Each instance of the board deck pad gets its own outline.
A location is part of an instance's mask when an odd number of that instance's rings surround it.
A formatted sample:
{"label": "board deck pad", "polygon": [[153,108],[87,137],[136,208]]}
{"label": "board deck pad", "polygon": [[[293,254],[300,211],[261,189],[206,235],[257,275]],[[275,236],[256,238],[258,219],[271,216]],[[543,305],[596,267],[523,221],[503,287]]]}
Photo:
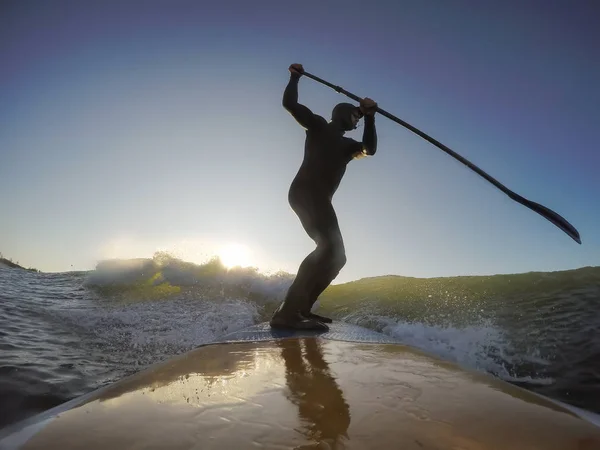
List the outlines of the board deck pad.
{"label": "board deck pad", "polygon": [[495,449],[600,450],[600,429],[567,409],[542,397],[478,372],[467,371],[454,364],[434,358],[377,333],[347,324],[334,324],[328,333],[272,331],[265,323],[226,336],[218,343],[205,345],[40,415],[0,440],[0,449],[137,449],[318,449],[371,449],[438,450],[447,449],[480,450]]}

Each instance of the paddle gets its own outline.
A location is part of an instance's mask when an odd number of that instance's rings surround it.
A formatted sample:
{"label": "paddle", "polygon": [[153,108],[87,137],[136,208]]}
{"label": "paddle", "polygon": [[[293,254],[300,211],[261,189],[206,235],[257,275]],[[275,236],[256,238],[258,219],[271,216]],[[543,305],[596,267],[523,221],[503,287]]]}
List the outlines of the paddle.
{"label": "paddle", "polygon": [[[544,217],[562,230],[574,240],[581,245],[580,233],[565,219],[557,213],[542,205],[528,200],[505,187],[501,183],[479,168],[449,148],[413,126],[378,107],[376,112],[405,127],[456,159],[471,169],[491,183],[506,194],[513,200],[529,208]],[[361,98],[341,88],[305,71],[301,71],[302,74],[341,93],[360,103]]]}

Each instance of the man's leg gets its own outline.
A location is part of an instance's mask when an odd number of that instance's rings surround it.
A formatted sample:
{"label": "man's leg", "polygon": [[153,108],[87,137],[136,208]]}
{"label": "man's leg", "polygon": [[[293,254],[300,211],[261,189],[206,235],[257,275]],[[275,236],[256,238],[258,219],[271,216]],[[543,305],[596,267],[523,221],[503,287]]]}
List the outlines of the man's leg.
{"label": "man's leg", "polygon": [[290,196],[290,204],[298,216],[306,232],[317,244],[317,248],[304,259],[292,284],[289,289],[283,302],[274,314],[271,320],[271,326],[300,329],[315,329],[328,330],[327,326],[314,318],[303,316],[301,312],[309,301],[309,297],[312,291],[312,287],[319,274],[322,270],[324,255],[323,239],[321,237],[323,229],[319,229],[321,218],[322,208],[318,208],[317,204],[309,193],[301,193],[301,195]]}
{"label": "man's leg", "polygon": [[306,329],[328,329],[322,324],[312,318],[301,315],[301,310],[303,310],[308,301],[311,290],[312,283],[316,276],[319,269],[319,256],[320,250],[317,246],[317,249],[309,254],[303,261],[299,267],[297,275],[289,289],[283,302],[275,313],[271,322],[272,326],[288,327]]}
{"label": "man's leg", "polygon": [[317,258],[315,270],[312,277],[309,282],[307,295],[302,306],[301,313],[304,317],[315,319],[325,323],[332,323],[331,319],[311,312],[312,307],[317,300],[319,296],[330,284],[335,279],[346,262],[345,250],[343,240],[339,226],[337,216],[331,203],[328,201],[318,204],[318,225],[319,233],[318,248],[319,252]]}
{"label": "man's leg", "polygon": [[338,274],[331,275],[327,274],[323,276],[318,279],[313,288],[309,297],[307,304],[301,313],[305,317],[315,319],[320,321],[324,323],[331,323],[334,321],[330,318],[312,312],[312,308],[317,301],[322,292],[328,287]]}
{"label": "man's leg", "polygon": [[312,283],[311,288],[304,307],[301,311],[302,315],[308,318],[312,318],[327,323],[331,323],[332,319],[311,312],[313,306],[316,302],[321,294],[331,283],[335,279],[346,262],[345,251],[340,232],[336,235],[330,237],[329,242],[330,250],[326,253],[327,257],[327,264],[322,264],[322,270],[316,277]]}

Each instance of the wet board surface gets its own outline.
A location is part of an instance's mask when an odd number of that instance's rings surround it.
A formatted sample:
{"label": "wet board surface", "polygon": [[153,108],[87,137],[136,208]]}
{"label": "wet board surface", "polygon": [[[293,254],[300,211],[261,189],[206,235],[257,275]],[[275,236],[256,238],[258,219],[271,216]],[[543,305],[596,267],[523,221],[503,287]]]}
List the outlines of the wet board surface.
{"label": "wet board surface", "polygon": [[373,343],[385,343],[398,344],[400,341],[381,333],[358,326],[342,322],[335,322],[328,325],[329,331],[325,332],[321,331],[273,329],[266,323],[259,324],[224,336],[215,342],[266,341],[276,339],[311,337],[317,337],[323,339],[352,342]]}
{"label": "wet board surface", "polygon": [[328,448],[365,449],[545,449],[600,450],[600,429],[560,405],[484,374],[468,371],[398,343],[391,338],[350,325],[334,324],[329,333],[273,331],[263,324],[224,337],[217,343],[203,346],[35,417],[15,428],[0,441],[0,448],[44,449],[49,448],[74,449],[253,449],[257,448],[290,449]]}

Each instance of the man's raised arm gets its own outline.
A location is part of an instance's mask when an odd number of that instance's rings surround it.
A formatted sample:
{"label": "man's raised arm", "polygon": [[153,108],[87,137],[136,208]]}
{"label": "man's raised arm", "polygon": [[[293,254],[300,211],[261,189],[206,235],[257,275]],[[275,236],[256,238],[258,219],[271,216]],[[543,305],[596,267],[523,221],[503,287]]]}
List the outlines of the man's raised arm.
{"label": "man's raised arm", "polygon": [[303,105],[298,103],[298,84],[299,80],[302,75],[303,68],[301,64],[293,64],[288,68],[291,74],[289,82],[284,92],[282,104],[285,109],[293,116],[300,125],[307,129],[313,127],[317,122],[317,118],[310,109]]}
{"label": "man's raised arm", "polygon": [[373,100],[366,98],[361,100],[360,108],[364,115],[364,128],[362,141],[363,151],[364,154],[371,156],[375,154],[377,149],[377,137],[375,123],[375,115],[377,104]]}

